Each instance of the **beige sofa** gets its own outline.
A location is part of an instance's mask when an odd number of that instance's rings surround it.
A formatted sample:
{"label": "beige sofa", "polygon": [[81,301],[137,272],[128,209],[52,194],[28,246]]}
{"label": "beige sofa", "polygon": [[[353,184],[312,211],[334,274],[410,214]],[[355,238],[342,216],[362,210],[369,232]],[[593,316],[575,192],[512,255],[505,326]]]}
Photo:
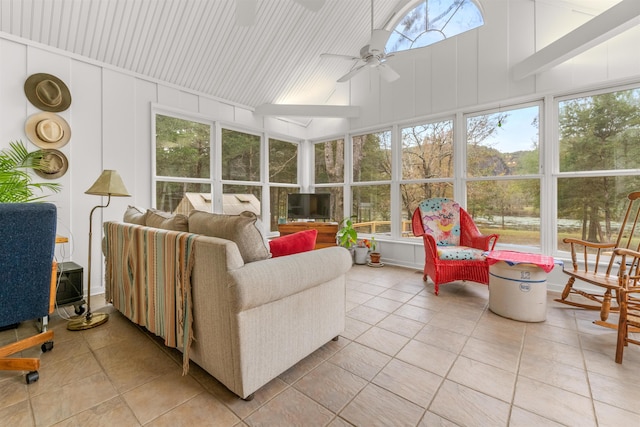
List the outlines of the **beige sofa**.
{"label": "beige sofa", "polygon": [[[275,258],[245,262],[236,242],[226,239],[118,222],[107,222],[105,226],[105,253],[107,260],[107,296],[111,301],[124,299],[123,283],[134,275],[130,270],[132,257],[137,259],[135,269],[154,269],[154,263],[176,264],[176,256],[167,256],[162,260],[157,260],[152,256],[140,256],[142,235],[153,233],[153,241],[159,245],[167,245],[168,239],[187,238],[191,241],[192,260],[189,268],[191,297],[188,301],[187,315],[192,314],[192,342],[182,346],[179,336],[176,346],[235,394],[246,399],[252,398],[254,392],[305,357],[344,331],[346,275],[352,264],[349,252],[343,248],[334,247]],[[144,325],[148,312],[129,315],[136,322]],[[127,314],[123,303],[114,302],[114,306]],[[156,284],[156,288],[164,287],[166,279]],[[184,328],[181,319],[177,319],[178,328]],[[175,274],[188,277],[184,271]]]}

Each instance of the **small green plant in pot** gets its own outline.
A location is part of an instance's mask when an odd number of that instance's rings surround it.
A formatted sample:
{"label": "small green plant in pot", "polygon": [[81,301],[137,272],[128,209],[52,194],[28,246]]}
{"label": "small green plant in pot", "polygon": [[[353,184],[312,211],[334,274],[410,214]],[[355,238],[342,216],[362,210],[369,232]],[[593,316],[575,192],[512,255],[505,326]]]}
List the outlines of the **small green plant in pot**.
{"label": "small green plant in pot", "polygon": [[44,170],[46,166],[42,150],[29,152],[22,141],[15,141],[10,143],[10,146],[0,151],[0,202],[5,203],[11,203],[30,202],[40,200],[48,195],[37,195],[36,191],[41,192],[47,190],[54,192],[58,192],[62,189],[59,183],[42,183],[32,182],[32,176],[28,170],[30,168],[36,170]]}
{"label": "small green plant in pot", "polygon": [[340,246],[350,249],[356,245],[357,241],[357,232],[353,226],[353,221],[349,218],[342,220],[343,227],[338,230],[337,237],[337,241]]}

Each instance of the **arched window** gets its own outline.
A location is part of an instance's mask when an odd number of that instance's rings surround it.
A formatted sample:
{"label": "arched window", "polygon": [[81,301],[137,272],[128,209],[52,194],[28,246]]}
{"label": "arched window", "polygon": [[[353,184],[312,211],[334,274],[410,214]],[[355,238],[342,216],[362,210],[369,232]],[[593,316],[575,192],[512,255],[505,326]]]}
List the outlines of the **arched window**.
{"label": "arched window", "polygon": [[388,41],[385,49],[387,53],[424,47],[481,26],[485,23],[479,6],[472,0],[424,0],[411,9],[396,25]]}

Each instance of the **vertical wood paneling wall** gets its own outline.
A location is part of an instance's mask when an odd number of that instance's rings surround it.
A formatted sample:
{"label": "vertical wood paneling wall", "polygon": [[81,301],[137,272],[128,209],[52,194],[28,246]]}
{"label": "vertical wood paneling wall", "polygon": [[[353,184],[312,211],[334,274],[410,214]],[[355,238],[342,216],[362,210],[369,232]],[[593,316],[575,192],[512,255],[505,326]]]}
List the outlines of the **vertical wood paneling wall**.
{"label": "vertical wood paneling wall", "polygon": [[[96,211],[94,215],[92,251],[92,294],[104,292],[101,250],[101,221],[121,219],[127,205],[149,207],[151,202],[151,152],[153,145],[151,130],[151,104],[155,103],[172,108],[204,115],[221,123],[301,139],[306,136],[306,128],[280,120],[255,117],[250,111],[222,101],[199,95],[48,48],[8,35],[0,34],[0,149],[8,147],[11,140],[23,140],[30,151],[38,149],[26,136],[23,126],[27,117],[40,111],[29,102],[24,94],[23,85],[29,75],[41,72],[50,73],[62,79],[70,89],[72,100],[70,108],[58,114],[70,123],[72,134],[70,142],[60,149],[69,160],[69,171],[56,181],[63,185],[63,191],[46,199],[58,206],[58,233],[70,237],[70,243],[57,246],[58,261],[73,261],[85,268],[85,284],[87,275],[89,213],[93,206],[107,202],[96,196],[83,194],[104,169],[117,169],[133,197],[127,198],[113,197],[109,207]],[[42,181],[36,175],[34,181]]]}

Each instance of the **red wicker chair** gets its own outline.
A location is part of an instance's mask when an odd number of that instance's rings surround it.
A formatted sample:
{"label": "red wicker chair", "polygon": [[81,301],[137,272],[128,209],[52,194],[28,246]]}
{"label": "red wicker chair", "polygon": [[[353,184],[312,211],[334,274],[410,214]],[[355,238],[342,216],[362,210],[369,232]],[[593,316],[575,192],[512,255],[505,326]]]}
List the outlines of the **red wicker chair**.
{"label": "red wicker chair", "polygon": [[468,213],[456,202],[450,199],[442,198],[424,199],[413,213],[412,222],[413,234],[417,237],[422,237],[425,249],[425,262],[423,280],[426,281],[429,276],[434,283],[436,296],[439,292],[439,285],[458,280],[468,280],[488,285],[489,280],[488,265],[484,253],[493,249],[499,237],[499,234],[482,235]]}

